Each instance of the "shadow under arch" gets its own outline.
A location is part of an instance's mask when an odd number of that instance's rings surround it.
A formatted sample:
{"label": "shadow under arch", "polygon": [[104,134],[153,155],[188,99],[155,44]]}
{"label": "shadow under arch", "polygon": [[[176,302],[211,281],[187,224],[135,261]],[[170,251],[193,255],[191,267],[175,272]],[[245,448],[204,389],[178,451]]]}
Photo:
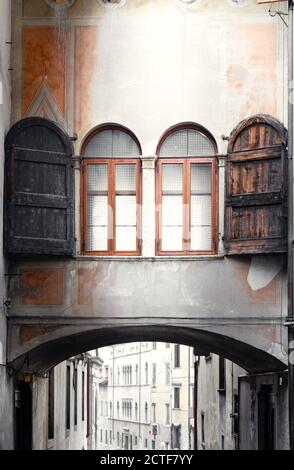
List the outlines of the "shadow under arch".
{"label": "shadow under arch", "polygon": [[15,359],[10,366],[17,370],[27,370],[39,374],[43,374],[56,365],[71,357],[94,349],[117,344],[144,341],[154,341],[181,344],[196,348],[201,353],[215,353],[235,363],[250,373],[264,373],[281,371],[286,369],[286,365],[275,357],[266,352],[247,344],[223,335],[207,331],[191,328],[162,325],[145,325],[116,327],[106,326],[98,328],[96,324],[92,329],[88,328],[84,331],[74,334],[64,331],[68,327],[62,328],[63,334],[59,338],[48,340]]}

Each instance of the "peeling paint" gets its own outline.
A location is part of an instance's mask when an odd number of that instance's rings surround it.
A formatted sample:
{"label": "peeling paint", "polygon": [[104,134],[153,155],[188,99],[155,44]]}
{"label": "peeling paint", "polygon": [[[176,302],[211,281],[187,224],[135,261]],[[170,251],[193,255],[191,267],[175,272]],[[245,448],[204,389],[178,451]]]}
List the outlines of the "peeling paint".
{"label": "peeling paint", "polygon": [[251,264],[249,269],[248,278],[247,277],[248,283],[253,291],[257,291],[264,288],[270,284],[273,280],[280,272],[283,266],[283,256],[268,257],[270,256],[253,256],[251,260]]}

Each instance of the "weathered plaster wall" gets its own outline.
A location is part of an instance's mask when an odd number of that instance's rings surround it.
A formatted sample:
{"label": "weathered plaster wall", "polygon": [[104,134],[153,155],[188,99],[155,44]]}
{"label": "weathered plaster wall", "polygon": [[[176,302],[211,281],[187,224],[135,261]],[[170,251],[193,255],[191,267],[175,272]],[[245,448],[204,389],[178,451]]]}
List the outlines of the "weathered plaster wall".
{"label": "weathered plaster wall", "polygon": [[[82,450],[87,449],[87,410],[87,393],[86,389],[87,379],[87,374],[86,367],[80,363],[77,366],[77,372],[78,376],[77,383],[78,403],[77,408],[77,425],[74,424],[74,400],[73,377],[73,369],[74,359],[60,364],[55,368],[54,389],[55,396],[54,405],[55,415],[54,424],[54,439],[48,441],[48,416],[47,412],[48,406],[48,378],[35,378],[33,384],[33,450]],[[70,429],[66,429],[66,370],[67,364],[71,365],[70,396],[71,406],[70,425]],[[82,374],[83,370],[85,374],[85,393],[84,395],[85,399],[84,404],[85,408],[84,421],[82,419]]]}
{"label": "weathered plaster wall", "polygon": [[[12,387],[12,381],[7,374],[5,367],[6,361],[6,347],[7,325],[5,308],[3,304],[6,298],[5,263],[3,255],[3,240],[0,236],[0,449],[11,449],[13,445],[13,437],[12,420],[13,416],[12,407],[12,400],[13,396]],[[9,71],[10,65],[10,50],[11,46],[6,43],[10,41],[10,0],[4,0],[1,2],[0,25],[0,199],[1,203],[0,208],[0,232],[2,235],[3,229],[3,185],[4,163],[4,137],[10,125],[10,78],[11,72]]]}
{"label": "weathered plaster wall", "polygon": [[[213,354],[206,358],[202,357],[200,358],[198,374],[199,385],[198,394],[198,448],[204,450],[220,450],[224,445],[224,450],[236,450],[236,442],[233,432],[234,430],[232,416],[234,412],[234,395],[238,393],[238,376],[246,374],[242,369],[229,361],[226,361],[226,389],[225,393],[219,393],[219,357]],[[204,415],[204,428],[205,442],[202,441],[202,422],[201,418],[202,412]],[[222,435],[224,441],[222,444]]]}

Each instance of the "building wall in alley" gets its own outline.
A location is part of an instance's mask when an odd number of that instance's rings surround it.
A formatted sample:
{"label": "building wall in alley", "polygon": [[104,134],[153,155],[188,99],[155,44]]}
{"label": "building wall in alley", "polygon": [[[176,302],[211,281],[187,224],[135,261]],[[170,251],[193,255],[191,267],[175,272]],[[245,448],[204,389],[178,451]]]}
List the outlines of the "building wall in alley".
{"label": "building wall in alley", "polygon": [[[33,449],[38,450],[86,450],[88,447],[88,418],[87,396],[88,398],[87,358],[76,357],[62,363],[57,366],[48,373],[48,377],[34,379],[32,386],[34,399],[33,416]],[[52,384],[50,388],[50,379]]]}
{"label": "building wall in alley", "polygon": [[[11,1],[7,0],[1,1],[0,30],[0,198],[1,202],[0,213],[0,233],[3,234],[3,204],[4,160],[4,137],[10,126],[10,104],[11,94],[10,83],[11,73],[10,68],[11,34],[10,27],[11,23],[10,18]],[[6,360],[7,334],[7,322],[4,302],[6,301],[5,259],[3,257],[3,240],[1,235],[0,240],[0,449],[11,449],[13,446],[13,401],[12,380],[7,373],[5,368]]]}
{"label": "building wall in alley", "polygon": [[238,381],[238,377],[246,374],[246,372],[236,365],[213,354],[206,357],[200,357],[198,367],[198,449],[203,450],[236,450],[238,447],[238,406],[239,400]]}

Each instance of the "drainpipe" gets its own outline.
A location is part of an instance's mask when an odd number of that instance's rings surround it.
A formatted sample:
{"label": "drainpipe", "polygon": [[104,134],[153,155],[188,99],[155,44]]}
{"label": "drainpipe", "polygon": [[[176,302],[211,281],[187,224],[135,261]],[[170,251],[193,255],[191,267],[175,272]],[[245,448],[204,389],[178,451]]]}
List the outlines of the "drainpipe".
{"label": "drainpipe", "polygon": [[293,0],[289,0],[289,28],[288,47],[289,55],[288,59],[289,75],[289,89],[288,104],[289,112],[288,130],[289,134],[288,139],[289,171],[289,196],[288,243],[288,323],[288,338],[289,370],[289,419],[290,441],[290,449],[294,451],[294,363],[293,359],[294,351],[294,317],[293,280],[294,258],[293,247],[294,235],[293,231],[294,217],[293,205],[294,197],[294,184],[293,161],[293,99],[294,101],[293,91],[294,82],[293,65]]}
{"label": "drainpipe", "polygon": [[194,450],[198,450],[198,372],[199,368],[200,356],[198,358],[196,355],[196,351],[194,348]]}

